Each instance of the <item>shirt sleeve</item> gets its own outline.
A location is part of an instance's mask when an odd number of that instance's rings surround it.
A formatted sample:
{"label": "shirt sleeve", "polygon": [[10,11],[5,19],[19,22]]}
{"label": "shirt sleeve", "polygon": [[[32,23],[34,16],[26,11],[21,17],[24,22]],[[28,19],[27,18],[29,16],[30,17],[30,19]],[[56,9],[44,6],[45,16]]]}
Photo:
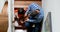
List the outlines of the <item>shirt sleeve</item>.
{"label": "shirt sleeve", "polygon": [[39,22],[45,17],[43,16],[41,14],[37,20]]}
{"label": "shirt sleeve", "polygon": [[43,12],[42,8],[40,8],[40,13],[38,18],[37,21],[41,21],[44,17],[44,10]]}
{"label": "shirt sleeve", "polygon": [[32,19],[30,20],[28,21],[30,22],[35,22],[37,21]]}

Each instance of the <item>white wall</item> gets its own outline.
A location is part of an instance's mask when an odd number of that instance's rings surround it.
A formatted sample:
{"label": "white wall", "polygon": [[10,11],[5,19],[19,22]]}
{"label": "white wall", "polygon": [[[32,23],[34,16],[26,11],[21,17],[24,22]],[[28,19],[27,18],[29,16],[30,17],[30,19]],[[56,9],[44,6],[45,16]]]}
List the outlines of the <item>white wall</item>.
{"label": "white wall", "polygon": [[8,28],[7,32],[15,32],[13,30],[14,28],[12,24],[14,13],[13,15],[14,7],[14,0],[8,0]]}
{"label": "white wall", "polygon": [[2,11],[2,9],[4,5],[6,0],[0,0],[0,14]]}
{"label": "white wall", "polygon": [[[51,14],[52,20],[52,32],[60,32],[60,24],[59,26],[60,22],[60,1],[59,3],[60,0],[42,0],[42,6],[44,10],[44,14],[45,18],[44,16],[44,22],[46,18],[48,12],[51,12],[52,16]],[[43,32],[45,32],[44,28],[45,28],[43,24]]]}
{"label": "white wall", "polygon": [[53,32],[60,32],[60,24],[59,26],[60,22],[60,0],[54,0],[54,6],[51,6],[54,8],[52,12],[52,28]]}

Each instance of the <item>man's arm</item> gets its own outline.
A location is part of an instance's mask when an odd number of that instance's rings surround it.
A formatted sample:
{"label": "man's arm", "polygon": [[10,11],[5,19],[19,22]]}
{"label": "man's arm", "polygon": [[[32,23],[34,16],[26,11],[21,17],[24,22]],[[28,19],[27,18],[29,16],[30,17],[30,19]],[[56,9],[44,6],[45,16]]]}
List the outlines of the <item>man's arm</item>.
{"label": "man's arm", "polygon": [[41,20],[45,17],[41,15],[35,19],[30,19],[27,21],[32,22],[37,22],[35,23],[40,22],[41,22]]}
{"label": "man's arm", "polygon": [[36,19],[40,22],[43,18],[44,20],[44,12],[42,8],[40,8],[40,13],[38,19]]}
{"label": "man's arm", "polygon": [[30,22],[36,22],[36,20],[30,19],[26,21]]}
{"label": "man's arm", "polygon": [[28,7],[28,9],[25,14],[26,17],[30,9],[30,7]]}

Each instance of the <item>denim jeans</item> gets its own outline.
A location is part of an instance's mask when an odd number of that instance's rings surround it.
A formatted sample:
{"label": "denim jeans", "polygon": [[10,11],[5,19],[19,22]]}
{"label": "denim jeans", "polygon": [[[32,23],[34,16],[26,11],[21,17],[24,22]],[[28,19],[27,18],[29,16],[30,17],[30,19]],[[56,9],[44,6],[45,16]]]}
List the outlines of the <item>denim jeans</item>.
{"label": "denim jeans", "polygon": [[[27,32],[39,32],[40,30],[40,23],[36,23],[30,22],[25,22],[25,27],[27,28]],[[35,25],[35,27],[33,27],[31,26]]]}

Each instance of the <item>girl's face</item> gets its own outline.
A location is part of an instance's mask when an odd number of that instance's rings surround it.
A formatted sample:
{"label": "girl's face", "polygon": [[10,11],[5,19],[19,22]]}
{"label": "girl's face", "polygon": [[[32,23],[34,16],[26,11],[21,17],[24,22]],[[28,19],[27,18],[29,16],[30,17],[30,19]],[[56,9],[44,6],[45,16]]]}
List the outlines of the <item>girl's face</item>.
{"label": "girl's face", "polygon": [[24,7],[24,9],[26,12],[28,8],[26,7]]}

